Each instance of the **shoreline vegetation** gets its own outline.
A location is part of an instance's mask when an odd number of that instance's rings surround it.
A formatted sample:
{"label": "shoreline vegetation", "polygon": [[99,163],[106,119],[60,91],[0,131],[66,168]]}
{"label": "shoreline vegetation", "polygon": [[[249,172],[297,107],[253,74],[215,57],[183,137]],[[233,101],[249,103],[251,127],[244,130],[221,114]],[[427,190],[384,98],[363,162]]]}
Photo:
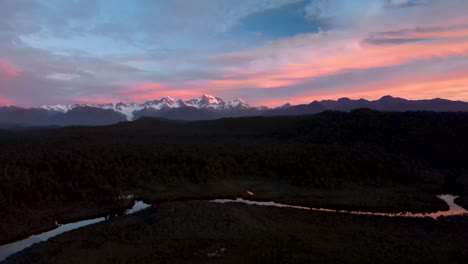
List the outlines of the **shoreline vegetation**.
{"label": "shoreline vegetation", "polygon": [[187,122],[148,118],[101,127],[25,128],[0,131],[0,211],[4,212],[0,225],[0,245],[23,236],[55,226],[55,222],[69,222],[94,216],[106,215],[117,210],[125,210],[129,205],[114,199],[125,194],[135,194],[135,198],[150,203],[225,197],[230,198],[241,197],[249,190],[254,192],[253,199],[274,201],[289,204],[341,210],[378,212],[435,212],[449,209],[444,202],[436,198],[436,194],[447,193],[459,195],[456,203],[468,209],[468,113],[403,112],[397,113],[361,109],[348,112],[329,111],[314,115],[269,117],[229,118],[211,121]]}
{"label": "shoreline vegetation", "polygon": [[[281,204],[287,204],[291,206],[295,206],[333,210],[337,212],[365,212],[359,210],[374,209],[368,213],[386,213],[398,216],[405,217],[404,213],[423,213],[427,214],[446,211],[448,210],[448,205],[444,202],[441,203],[439,198],[433,199],[437,204],[424,204],[424,209],[420,208],[412,211],[399,211],[394,207],[386,211],[384,207],[374,208],[366,206],[351,206],[337,205],[329,208],[325,207],[317,207],[317,203],[311,203],[303,200],[285,199],[274,200],[264,197],[256,197],[248,195],[238,195],[236,196],[204,196],[182,197],[167,199],[151,200],[150,204],[154,206],[172,202],[207,202],[221,199],[234,200],[238,198],[243,198],[248,201],[259,202],[273,202]],[[132,198],[127,200],[119,206],[111,209],[105,208],[90,208],[87,210],[82,207],[78,207],[72,211],[68,210],[69,215],[61,215],[53,222],[47,222],[47,225],[38,227],[39,229],[28,227],[30,231],[15,237],[14,236],[7,240],[2,240],[0,246],[14,242],[36,235],[53,230],[57,228],[57,224],[62,225],[90,219],[113,216],[122,216],[126,210],[130,209],[134,201],[139,199]],[[406,203],[411,205],[411,202]],[[431,202],[427,200],[426,202]]]}
{"label": "shoreline vegetation", "polygon": [[[270,207],[285,208],[292,208],[301,210],[342,214],[377,216],[413,218],[431,218],[438,221],[440,217],[461,216],[468,216],[468,211],[460,207],[453,203],[454,197],[450,195],[442,195],[437,197],[445,201],[450,208],[448,211],[439,211],[431,214],[423,213],[410,213],[406,212],[398,213],[388,213],[338,210],[334,210],[326,208],[317,208],[283,204],[272,201],[258,201],[262,199],[252,199],[253,193],[248,190],[246,199],[239,197],[235,199],[231,198],[223,198],[203,200],[185,200],[185,202],[211,202],[223,204],[230,203],[241,203],[251,205],[258,205]],[[31,236],[0,247],[0,262],[8,257],[35,244],[49,239],[75,229],[84,227],[89,225],[135,213],[152,206],[141,201],[135,200],[131,209],[124,210],[124,212],[120,211],[110,215],[93,217],[86,219],[81,219],[77,221],[69,223],[57,223],[57,227],[49,231]],[[118,200],[129,200],[134,198],[134,195],[121,196]],[[174,203],[174,201],[167,201],[152,205],[155,207],[161,206],[165,203]]]}
{"label": "shoreline vegetation", "polygon": [[468,216],[443,217],[439,219],[371,216],[316,212],[285,208],[270,208],[262,206],[238,204],[221,204],[197,201],[191,202],[169,202],[144,210],[133,215],[120,217],[72,231],[33,246],[8,258],[4,263],[48,263],[53,259],[54,263],[79,263],[88,262],[111,263],[122,262],[155,263],[203,263],[207,262],[226,263],[367,263],[452,263],[463,263],[468,256],[468,246],[465,239],[468,234]]}
{"label": "shoreline vegetation", "polygon": [[[272,193],[262,194],[262,189],[254,188],[256,192],[255,196],[249,196],[240,191],[236,194],[226,195],[227,192],[222,192],[218,195],[214,194],[207,195],[194,192],[194,189],[206,189],[208,187],[192,186],[190,195],[190,190],[182,190],[178,194],[162,192],[160,196],[143,192],[133,199],[120,204],[104,204],[104,208],[99,208],[97,204],[85,203],[74,203],[66,207],[36,208],[30,211],[22,212],[18,211],[10,217],[5,216],[1,222],[5,229],[0,240],[0,245],[6,244],[56,228],[56,223],[65,224],[87,219],[103,217],[110,215],[121,215],[125,210],[131,208],[133,200],[141,200],[151,204],[159,204],[167,202],[198,201],[204,201],[216,199],[235,199],[239,197],[255,201],[273,201],[290,205],[348,211],[364,211],[378,213],[389,213],[396,214],[404,212],[415,213],[431,213],[448,210],[448,205],[443,201],[435,196],[424,193],[418,193],[409,189],[389,191],[385,190],[364,190],[360,191],[338,190],[308,190],[306,194],[296,195],[299,191],[290,193],[290,198],[287,193]],[[243,183],[242,186],[267,186],[263,183],[257,183],[250,185]],[[26,215],[26,219],[16,217],[20,215]],[[248,187],[243,189],[253,189]],[[266,187],[267,191],[272,191]],[[7,222],[10,218],[12,222]]]}

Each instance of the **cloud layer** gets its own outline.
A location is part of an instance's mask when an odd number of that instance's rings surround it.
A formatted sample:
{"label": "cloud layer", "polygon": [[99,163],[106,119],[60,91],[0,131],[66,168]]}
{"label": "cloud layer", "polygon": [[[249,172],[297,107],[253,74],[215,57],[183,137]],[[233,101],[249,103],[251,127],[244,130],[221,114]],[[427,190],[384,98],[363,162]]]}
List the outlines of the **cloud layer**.
{"label": "cloud layer", "polygon": [[372,99],[388,94],[414,99],[440,97],[468,101],[468,16],[468,0],[365,0],[359,1],[337,0],[208,0],[193,1],[119,0],[114,1],[96,0],[1,0],[0,5],[0,104],[17,104],[27,106],[62,103],[100,103],[114,101],[142,101],[156,99],[167,95],[185,100],[206,93],[230,99],[241,97],[253,104],[278,105],[287,102],[304,103],[317,99],[335,99],[343,96]]}

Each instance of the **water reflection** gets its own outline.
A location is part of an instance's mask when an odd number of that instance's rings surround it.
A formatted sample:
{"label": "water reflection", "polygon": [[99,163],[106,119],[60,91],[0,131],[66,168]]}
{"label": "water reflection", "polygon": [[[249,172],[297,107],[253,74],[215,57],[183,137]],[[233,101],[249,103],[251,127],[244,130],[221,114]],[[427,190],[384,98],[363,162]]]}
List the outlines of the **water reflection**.
{"label": "water reflection", "polygon": [[[21,240],[8,244],[0,246],[0,261],[4,260],[9,256],[31,246],[36,243],[48,240],[48,239],[69,231],[82,227],[110,219],[109,215],[108,217],[103,217],[87,220],[80,221],[63,225],[57,224],[58,226],[56,229],[36,235],[33,235],[25,239]],[[131,209],[128,209],[124,214],[131,214],[137,212],[151,206],[141,201],[136,201]]]}
{"label": "water reflection", "polygon": [[433,213],[415,213],[403,212],[395,214],[387,213],[364,212],[362,211],[347,211],[330,209],[322,208],[314,208],[302,206],[289,205],[285,204],[278,203],[271,201],[266,202],[246,200],[241,198],[233,199],[218,199],[212,200],[212,202],[221,203],[242,203],[252,205],[270,206],[284,208],[293,208],[297,209],[317,211],[326,212],[331,212],[346,213],[360,215],[365,215],[388,216],[393,217],[397,216],[410,217],[430,217],[435,219],[441,216],[452,216],[457,215],[468,214],[468,211],[454,203],[454,200],[458,197],[451,195],[438,195],[437,197],[443,200],[447,203],[449,207],[449,211],[441,211]]}
{"label": "water reflection", "polygon": [[[351,211],[336,210],[323,208],[313,208],[301,206],[297,206],[278,203],[272,201],[266,202],[246,200],[241,198],[235,199],[215,199],[210,202],[223,203],[241,203],[253,205],[269,206],[285,208],[293,208],[305,210],[346,213],[361,215],[366,215],[389,216],[393,217],[397,216],[410,217],[430,217],[435,219],[441,216],[451,216],[455,215],[468,214],[468,211],[454,203],[456,196],[448,195],[439,195],[438,197],[446,202],[449,207],[449,211],[441,211],[434,213],[427,214],[421,213],[401,213],[397,214]],[[34,235],[22,240],[17,241],[6,245],[0,246],[0,261],[4,260],[9,256],[31,246],[36,243],[47,240],[58,235],[68,231],[110,219],[112,216],[97,218],[68,224],[60,225],[55,229],[38,235]],[[135,201],[134,206],[126,211],[125,214],[132,214],[151,206],[141,201]]]}
{"label": "water reflection", "polygon": [[140,211],[149,207],[150,205],[145,203],[142,201],[136,201],[131,209],[126,210],[125,214],[128,215],[128,214],[132,214],[136,212]]}

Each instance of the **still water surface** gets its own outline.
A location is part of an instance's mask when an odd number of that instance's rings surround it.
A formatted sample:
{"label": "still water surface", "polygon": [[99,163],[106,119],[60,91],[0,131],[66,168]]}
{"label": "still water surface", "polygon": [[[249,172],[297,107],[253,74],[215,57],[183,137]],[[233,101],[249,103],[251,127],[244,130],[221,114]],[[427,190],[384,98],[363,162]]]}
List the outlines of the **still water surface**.
{"label": "still water surface", "polygon": [[357,211],[348,211],[331,209],[323,208],[316,208],[283,204],[272,201],[267,202],[246,200],[241,198],[233,199],[216,199],[211,202],[220,203],[242,203],[252,205],[268,206],[284,208],[292,208],[306,210],[326,212],[346,213],[350,214],[365,215],[371,215],[382,216],[397,217],[395,216],[404,217],[430,217],[435,219],[441,216],[452,216],[457,215],[468,214],[468,210],[466,210],[453,202],[458,197],[451,195],[438,195],[438,197],[446,202],[449,206],[449,211],[440,211],[433,213],[412,213],[408,212],[396,213],[385,213]]}
{"label": "still water surface", "polygon": [[[217,199],[210,201],[217,203],[242,203],[252,205],[271,206],[285,208],[293,208],[305,210],[328,212],[348,213],[362,215],[374,215],[396,217],[394,216],[407,217],[430,217],[435,219],[441,216],[448,216],[468,214],[468,211],[454,203],[456,196],[448,195],[439,195],[438,197],[443,200],[448,204],[450,209],[447,211],[441,211],[434,213],[427,214],[419,213],[402,213],[396,214],[380,213],[353,211],[349,211],[335,210],[323,208],[314,208],[276,203],[272,201],[265,202],[245,200],[241,198],[235,199]],[[58,225],[56,229],[36,235],[8,244],[0,246],[0,262],[4,260],[9,256],[31,246],[36,243],[47,240],[60,234],[82,227],[107,220],[111,217],[102,217],[100,218],[90,219],[62,225]],[[133,207],[125,212],[126,215],[134,213],[151,206],[141,201],[136,201]]]}
{"label": "still water surface", "polygon": [[[110,218],[110,216],[106,217],[103,217],[85,220],[67,224],[58,224],[57,228],[40,234],[30,236],[30,237],[7,244],[0,246],[0,262],[4,260],[9,256],[31,246],[36,243],[48,240],[48,239],[69,231],[96,223],[104,221]],[[128,209],[125,213],[125,215],[131,214],[137,212],[151,206],[141,201],[136,201],[131,209]]]}

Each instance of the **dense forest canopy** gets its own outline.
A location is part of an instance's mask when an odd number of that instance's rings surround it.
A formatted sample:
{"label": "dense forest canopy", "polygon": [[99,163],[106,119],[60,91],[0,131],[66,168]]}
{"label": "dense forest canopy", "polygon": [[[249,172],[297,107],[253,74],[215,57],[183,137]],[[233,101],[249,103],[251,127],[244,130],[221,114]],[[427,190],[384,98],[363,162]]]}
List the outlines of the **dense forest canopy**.
{"label": "dense forest canopy", "polygon": [[[45,205],[68,204],[83,201],[108,205],[114,197],[123,193],[132,193],[152,200],[238,195],[252,186],[263,189],[263,197],[304,202],[315,195],[311,190],[340,190],[352,192],[347,197],[354,197],[353,191],[378,197],[404,196],[424,194],[453,193],[468,196],[468,113],[404,112],[381,112],[365,109],[348,112],[329,111],[314,115],[271,117],[226,118],[217,120],[192,122],[147,118],[107,126],[91,127],[43,127],[0,130],[0,210],[6,212],[19,208],[30,209]],[[389,210],[401,210],[399,203],[389,202],[384,206]],[[312,205],[328,205],[326,198]]]}

